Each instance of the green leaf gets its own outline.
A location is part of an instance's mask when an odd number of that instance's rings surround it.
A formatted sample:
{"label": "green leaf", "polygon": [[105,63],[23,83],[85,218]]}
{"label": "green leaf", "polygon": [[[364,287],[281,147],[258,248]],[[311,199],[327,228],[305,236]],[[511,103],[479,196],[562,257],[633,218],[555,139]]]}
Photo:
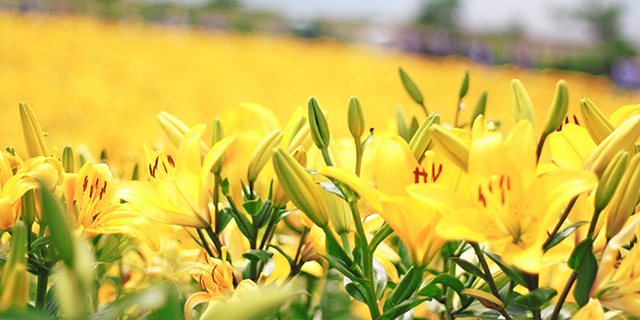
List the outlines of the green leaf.
{"label": "green leaf", "polygon": [[252,216],[256,216],[260,211],[263,205],[262,199],[258,198],[257,199],[245,201],[242,205],[248,213]]}
{"label": "green leaf", "polygon": [[386,311],[381,315],[379,319],[395,319],[399,317],[417,306],[423,302],[429,300],[426,298],[415,298],[413,299],[405,300],[394,307]]}
{"label": "green leaf", "polygon": [[420,124],[415,116],[413,116],[409,127],[409,132],[408,136],[410,137],[410,141],[415,134],[420,126]]}
{"label": "green leaf", "polygon": [[514,303],[527,309],[528,310],[538,310],[555,296],[557,295],[557,291],[555,289],[548,287],[542,287],[529,292],[527,295],[519,296],[514,299]]}
{"label": "green leaf", "polygon": [[495,263],[496,263],[507,276],[516,283],[525,287],[527,286],[522,275],[521,271],[507,266],[503,263],[499,256],[498,256],[493,253],[484,251],[485,254]]}
{"label": "green leaf", "polygon": [[52,243],[52,237],[48,236],[38,238],[34,241],[31,243],[31,247],[29,253],[33,253],[39,250],[44,248]]}
{"label": "green leaf", "polygon": [[324,182],[320,182],[321,187],[326,191],[334,194],[338,196],[346,201],[346,199],[344,195],[336,185],[334,182],[330,181],[326,181]]}
{"label": "green leaf", "polygon": [[[465,288],[464,284],[458,279],[452,275],[446,273],[442,273],[434,278],[430,279],[426,286],[425,286],[419,290],[418,295],[421,296],[434,297],[429,295],[438,292],[434,287],[438,287],[435,285],[440,284],[445,285],[451,288],[456,292],[463,302],[469,298],[461,293]],[[440,289],[440,293],[442,292]]]}
{"label": "green leaf", "polygon": [[596,277],[598,266],[595,256],[591,250],[587,252],[579,266],[577,273],[576,285],[574,291],[574,297],[576,301],[580,306],[584,306],[589,300],[589,294]]}
{"label": "green leaf", "polygon": [[45,186],[40,187],[42,206],[42,214],[44,222],[49,228],[52,239],[64,263],[73,270],[74,264],[74,249],[72,241],[68,219],[61,204]]}
{"label": "green leaf", "polygon": [[348,277],[344,277],[344,287],[348,294],[357,300],[361,302],[366,303],[366,300],[363,292],[367,290],[360,285],[354,282]]}
{"label": "green leaf", "polygon": [[589,253],[593,254],[592,250],[593,244],[593,240],[589,237],[578,244],[574,249],[567,263],[570,268],[576,271],[580,270],[579,269],[581,264],[589,254]]}
{"label": "green leaf", "polygon": [[273,253],[265,250],[258,250],[254,249],[244,253],[243,256],[244,257],[249,260],[255,263],[259,262],[260,261],[264,264],[266,264],[273,255]]}
{"label": "green leaf", "polygon": [[545,252],[552,248],[563,241],[565,239],[581,226],[586,224],[590,222],[587,221],[579,221],[575,223],[556,233],[555,235],[549,243],[544,249]]}
{"label": "green leaf", "polygon": [[451,260],[453,261],[464,270],[486,281],[486,278],[483,272],[475,265],[463,259],[461,259],[456,257],[452,257]]}
{"label": "green leaf", "polygon": [[424,102],[424,100],[420,90],[419,90],[417,86],[414,82],[405,71],[401,68],[399,68],[399,72],[401,80],[406,90],[414,101],[417,103],[422,105]]}
{"label": "green leaf", "polygon": [[372,142],[374,133],[374,128],[370,128],[369,132],[370,132],[368,136],[362,141],[361,146],[361,150],[363,154],[364,152],[364,151],[367,145],[368,145]]}
{"label": "green leaf", "polygon": [[219,213],[219,218],[218,223],[219,221],[219,227],[217,228],[220,232],[224,230],[224,229],[232,219],[231,208],[226,207],[221,210],[219,210],[218,215]]}
{"label": "green leaf", "polygon": [[342,261],[330,255],[320,255],[328,261],[330,265],[336,269],[346,277],[359,282],[364,281],[362,280],[367,281],[361,277],[359,277]]}
{"label": "green leaf", "polygon": [[413,295],[413,293],[417,290],[421,283],[422,279],[420,272],[413,267],[411,267],[403,277],[388,297],[383,307],[383,310],[386,311],[402,302]]}
{"label": "green leaf", "polygon": [[277,251],[283,255],[288,261],[290,265],[293,265],[294,261],[293,260],[283,249],[278,246],[270,244],[267,244],[267,247],[275,249]]}
{"label": "green leaf", "polygon": [[461,242],[453,240],[455,241],[447,241],[440,249],[440,253],[443,258],[447,259],[455,253]]}

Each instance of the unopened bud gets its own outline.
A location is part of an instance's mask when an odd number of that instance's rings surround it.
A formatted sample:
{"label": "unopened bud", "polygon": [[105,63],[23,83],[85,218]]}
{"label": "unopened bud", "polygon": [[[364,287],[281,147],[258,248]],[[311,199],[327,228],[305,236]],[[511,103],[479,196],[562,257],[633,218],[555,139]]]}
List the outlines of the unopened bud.
{"label": "unopened bud", "polygon": [[620,231],[629,217],[633,214],[638,203],[640,192],[640,155],[635,155],[629,162],[627,169],[624,173],[612,198],[609,204],[610,210],[607,222],[607,239],[610,239]]}
{"label": "unopened bud", "polygon": [[315,97],[310,97],[308,104],[308,115],[312,138],[314,142],[319,149],[323,149],[329,146],[330,140],[330,136],[328,124],[324,113]]}
{"label": "unopened bud", "polygon": [[[211,145],[213,146],[214,145],[225,137],[223,129],[222,122],[220,118],[216,117],[213,122],[212,129],[212,141]],[[215,174],[219,174],[221,172],[224,161],[224,156],[217,162],[216,162],[212,169],[212,170]]]}
{"label": "unopened bud", "polygon": [[459,99],[462,99],[467,94],[469,86],[469,74],[467,70],[466,69],[462,79],[460,88],[459,93]]}
{"label": "unopened bud", "polygon": [[275,147],[279,145],[282,139],[283,133],[280,129],[276,129],[264,138],[263,138],[254,151],[250,159],[248,170],[247,178],[250,183],[256,180],[259,173],[265,165],[267,161],[271,159],[273,150]]}
{"label": "unopened bud", "polygon": [[[284,189],[283,188],[279,178],[276,176],[273,183],[272,190],[272,202],[275,208],[284,208],[286,204],[289,200]],[[299,147],[292,152],[293,158],[303,167],[307,165],[307,156],[305,151],[303,147]]]}
{"label": "unopened bud", "polygon": [[421,161],[420,160],[427,149],[432,139],[430,131],[432,125],[436,124],[440,124],[440,119],[439,115],[433,113],[424,120],[415,133],[409,142],[409,146],[417,161]]}
{"label": "unopened bud", "polygon": [[580,107],[581,114],[584,121],[584,125],[593,140],[598,144],[605,140],[615,129],[614,125],[612,124],[602,112],[590,99],[586,97],[581,100]]}
{"label": "unopened bud", "polygon": [[62,158],[62,164],[64,169],[66,173],[74,173],[74,159],[73,150],[71,146],[65,146],[63,151]]}
{"label": "unopened bud", "polygon": [[365,124],[364,117],[360,102],[357,97],[353,96],[349,100],[348,117],[348,125],[352,136],[356,139],[360,139],[365,130]]}
{"label": "unopened bud", "polygon": [[607,165],[619,150],[627,150],[634,146],[635,142],[640,135],[640,115],[636,115],[628,119],[617,128],[598,145],[592,152],[583,165],[583,169],[590,170],[600,176],[603,172]]}
{"label": "unopened bud", "polygon": [[35,114],[27,102],[20,102],[19,105],[21,119],[27,152],[30,158],[38,156],[50,156],[50,154],[45,139],[45,135]]}
{"label": "unopened bud", "polygon": [[2,274],[2,293],[0,300],[1,310],[5,310],[14,308],[18,309],[22,309],[26,308],[29,298],[29,280],[27,270],[27,229],[23,221],[19,220],[15,222],[12,230],[11,245],[8,259],[4,266]]}
{"label": "unopened bud", "polygon": [[445,128],[439,125],[433,125],[431,129],[431,134],[435,142],[439,145],[444,153],[450,160],[464,171],[467,171],[469,155],[469,147],[461,139]]}
{"label": "unopened bud", "polygon": [[474,108],[470,121],[473,125],[476,119],[479,115],[484,115],[484,114],[486,110],[487,96],[488,94],[486,90],[484,90],[479,97]]}
{"label": "unopened bud", "polygon": [[412,99],[417,103],[422,105],[424,102],[423,96],[417,86],[414,82],[402,68],[399,68],[399,72],[401,79],[402,82],[406,90],[409,94]]}
{"label": "unopened bud", "polygon": [[513,79],[510,84],[510,94],[512,103],[513,111],[516,121],[516,123],[522,120],[528,120],[532,125],[535,124],[535,115],[532,103],[530,98],[525,88],[521,82],[517,79]]}
{"label": "unopened bud", "polygon": [[629,156],[629,152],[622,150],[620,150],[608,165],[600,179],[595,198],[595,210],[598,212],[604,209],[611,199],[627,167]]}
{"label": "unopened bud", "polygon": [[563,79],[557,82],[555,94],[552,101],[551,105],[549,108],[545,122],[543,130],[543,134],[547,135],[555,131],[562,123],[566,115],[568,108],[569,95],[567,85]]}
{"label": "unopened bud", "polygon": [[291,201],[311,220],[316,224],[323,228],[327,227],[328,223],[327,211],[321,192],[324,192],[319,185],[315,184],[311,176],[285,149],[280,146],[273,151],[273,163],[276,174],[285,192]]}

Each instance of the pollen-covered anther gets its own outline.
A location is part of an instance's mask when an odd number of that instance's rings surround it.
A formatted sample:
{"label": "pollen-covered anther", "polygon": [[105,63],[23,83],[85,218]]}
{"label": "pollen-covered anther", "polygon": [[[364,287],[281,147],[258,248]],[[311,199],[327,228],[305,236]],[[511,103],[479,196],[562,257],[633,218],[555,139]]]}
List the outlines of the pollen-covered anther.
{"label": "pollen-covered anther", "polygon": [[478,201],[480,201],[482,202],[484,207],[486,208],[487,207],[487,203],[486,199],[483,194],[482,191],[482,187],[480,186],[478,186]]}
{"label": "pollen-covered anther", "polygon": [[426,171],[426,170],[419,168],[421,167],[416,167],[414,171],[413,170],[414,178],[414,183],[420,183],[420,177],[424,178],[423,179],[423,182],[426,183],[428,178],[428,174]]}
{"label": "pollen-covered anther", "polygon": [[87,190],[86,189],[88,185],[88,177],[86,176],[84,177],[83,188],[83,192]]}
{"label": "pollen-covered anther", "polygon": [[175,163],[173,159],[170,155],[167,155],[167,159],[170,165],[175,168]]}
{"label": "pollen-covered anther", "polygon": [[441,164],[438,165],[438,170],[436,173],[435,164],[436,163],[432,163],[432,181],[435,182],[436,182],[442,172],[443,168],[443,165]]}

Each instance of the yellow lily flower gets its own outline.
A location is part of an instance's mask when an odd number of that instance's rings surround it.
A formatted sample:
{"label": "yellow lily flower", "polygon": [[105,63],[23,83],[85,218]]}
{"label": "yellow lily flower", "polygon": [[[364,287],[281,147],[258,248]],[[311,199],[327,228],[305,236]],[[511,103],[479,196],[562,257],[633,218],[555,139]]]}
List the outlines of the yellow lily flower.
{"label": "yellow lily flower", "polygon": [[211,179],[211,168],[220,159],[236,137],[227,137],[218,142],[210,149],[205,158],[201,161],[200,146],[201,137],[206,127],[202,124],[191,128],[184,136],[180,144],[176,160],[163,152],[153,152],[147,143],[145,147],[149,163],[147,168],[150,176],[150,181],[129,181],[121,183],[115,195],[137,206],[147,218],[171,224],[201,228],[209,227],[212,222],[209,206],[211,195],[209,188]]}
{"label": "yellow lily flower", "polygon": [[640,249],[637,245],[633,246],[623,259],[619,260],[621,249],[632,241],[639,231],[640,221],[640,216],[636,214],[630,220],[627,224],[617,235],[610,239],[602,256],[595,280],[591,289],[590,295],[598,300],[603,306],[628,313],[636,317],[640,317],[640,273]]}
{"label": "yellow lily flower", "polygon": [[407,186],[418,184],[427,184],[440,183],[450,186],[455,185],[461,171],[450,163],[439,161],[433,151],[427,151],[424,156],[423,165],[419,164],[407,143],[400,137],[394,136],[386,139],[380,144],[376,158],[376,188],[368,185],[360,178],[350,171],[335,167],[324,167],[320,169],[319,173],[336,179],[348,185],[370,204],[374,211],[379,213],[398,235],[406,245],[411,257],[412,263],[418,266],[425,266],[432,260],[445,240],[439,237],[435,232],[435,226],[440,218],[439,214],[429,208],[424,207],[418,199],[410,196],[405,190]]}
{"label": "yellow lily flower", "polygon": [[447,239],[463,239],[476,242],[489,242],[492,251],[501,256],[506,264],[514,265],[527,272],[537,273],[541,268],[542,245],[546,238],[546,232],[556,220],[564,205],[574,196],[595,187],[597,180],[593,173],[584,171],[555,171],[540,176],[536,176],[536,142],[532,125],[527,121],[521,121],[512,130],[504,141],[500,133],[490,133],[473,141],[468,161],[469,189],[466,198],[432,184],[415,185],[407,188],[409,192],[441,211],[444,215],[437,228],[441,236]]}
{"label": "yellow lily flower", "polygon": [[78,174],[66,174],[65,179],[65,197],[67,201],[67,209],[78,227],[90,238],[100,234],[111,234],[118,233],[143,240],[152,250],[158,251],[160,240],[152,224],[133,206],[129,204],[112,204],[116,188],[114,179],[107,165],[87,162],[83,166]]}
{"label": "yellow lily flower", "polygon": [[209,259],[207,256],[207,264],[199,263],[194,264],[189,272],[193,276],[197,278],[200,285],[205,291],[197,292],[188,297],[184,307],[184,312],[186,319],[191,319],[191,312],[197,305],[208,302],[210,306],[217,303],[230,299],[234,299],[250,292],[254,292],[258,290],[257,284],[250,280],[244,280],[239,283],[237,288],[234,289],[233,282],[233,268],[230,263],[226,260],[227,254],[227,248],[223,246],[221,255],[222,259]]}

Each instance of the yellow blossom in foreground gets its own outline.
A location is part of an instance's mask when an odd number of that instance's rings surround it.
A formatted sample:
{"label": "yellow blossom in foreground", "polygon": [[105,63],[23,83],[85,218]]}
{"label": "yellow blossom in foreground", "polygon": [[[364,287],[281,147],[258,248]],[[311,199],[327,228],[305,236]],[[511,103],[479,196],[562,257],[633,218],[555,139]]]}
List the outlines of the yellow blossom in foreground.
{"label": "yellow blossom in foreground", "polygon": [[154,251],[159,251],[160,240],[152,224],[133,206],[129,204],[112,204],[116,189],[115,182],[109,169],[106,164],[95,164],[91,162],[86,162],[77,174],[66,174],[65,179],[65,196],[69,213],[76,224],[89,238],[99,234],[107,234],[118,233],[141,239]]}
{"label": "yellow blossom in foreground", "polygon": [[523,120],[515,126],[505,140],[500,133],[490,133],[477,139],[473,140],[468,161],[469,188],[467,197],[462,197],[433,184],[408,187],[409,192],[440,210],[444,215],[438,226],[438,230],[441,236],[447,239],[462,239],[478,242],[489,242],[492,251],[502,256],[505,263],[516,266],[527,272],[537,273],[541,268],[542,245],[546,239],[547,231],[558,218],[562,209],[571,198],[594,187],[597,182],[595,175],[585,171],[554,171],[540,176],[536,176],[536,143],[531,123]]}

